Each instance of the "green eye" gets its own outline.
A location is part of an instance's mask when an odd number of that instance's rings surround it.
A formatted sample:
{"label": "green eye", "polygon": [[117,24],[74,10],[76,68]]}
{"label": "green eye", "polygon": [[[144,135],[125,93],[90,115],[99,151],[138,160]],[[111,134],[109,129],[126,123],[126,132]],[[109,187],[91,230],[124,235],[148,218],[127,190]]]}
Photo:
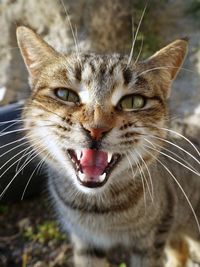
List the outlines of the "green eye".
{"label": "green eye", "polygon": [[80,102],[79,96],[76,93],[69,89],[63,88],[59,88],[55,90],[55,95],[60,99],[64,101],[69,102],[75,103]]}
{"label": "green eye", "polygon": [[145,104],[145,98],[143,96],[137,95],[130,95],[123,97],[119,103],[119,107],[123,110],[125,111],[136,110],[143,108]]}

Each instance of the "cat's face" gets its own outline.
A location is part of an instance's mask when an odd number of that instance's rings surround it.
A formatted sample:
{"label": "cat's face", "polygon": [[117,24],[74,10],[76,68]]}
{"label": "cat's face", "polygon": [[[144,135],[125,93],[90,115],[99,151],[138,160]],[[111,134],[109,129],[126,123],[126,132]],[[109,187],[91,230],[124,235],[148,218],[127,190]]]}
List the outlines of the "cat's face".
{"label": "cat's face", "polygon": [[[81,55],[75,54],[64,56],[57,53],[49,46],[30,30],[21,26],[18,30],[18,41],[26,64],[28,68],[33,89],[32,95],[28,101],[23,115],[25,120],[25,127],[29,128],[28,133],[30,141],[41,156],[49,162],[50,166],[73,181],[79,189],[86,192],[104,188],[108,183],[118,183],[122,179],[131,179],[130,171],[134,172],[138,165],[148,164],[153,159],[153,155],[147,152],[146,146],[151,142],[161,144],[160,139],[152,139],[153,136],[165,139],[165,132],[161,129],[165,124],[167,114],[166,107],[166,100],[169,94],[170,85],[183,61],[186,51],[187,43],[182,40],[178,40],[160,51],[147,61],[137,64],[131,63],[127,65],[128,57],[115,54],[106,56],[93,54]],[[129,177],[122,177],[129,169]]]}

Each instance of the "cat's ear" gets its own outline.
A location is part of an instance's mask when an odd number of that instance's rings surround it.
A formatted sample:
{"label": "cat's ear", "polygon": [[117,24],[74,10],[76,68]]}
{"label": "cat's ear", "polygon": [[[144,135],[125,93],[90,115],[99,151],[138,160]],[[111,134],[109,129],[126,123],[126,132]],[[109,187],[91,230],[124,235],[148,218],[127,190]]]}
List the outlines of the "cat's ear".
{"label": "cat's ear", "polygon": [[38,35],[32,30],[24,26],[19,26],[16,33],[17,37],[18,44],[22,55],[28,70],[31,77],[37,76],[41,69],[47,65],[53,63],[55,59],[59,57],[59,53],[57,52],[49,45]]}
{"label": "cat's ear", "polygon": [[188,41],[185,39],[180,39],[171,43],[165,47],[158,51],[145,62],[147,72],[152,70],[152,74],[156,76],[159,72],[159,79],[157,75],[157,82],[161,81],[162,85],[162,86],[165,91],[165,96],[169,98],[170,92],[170,87],[172,82],[176,77],[183,63],[188,50]]}

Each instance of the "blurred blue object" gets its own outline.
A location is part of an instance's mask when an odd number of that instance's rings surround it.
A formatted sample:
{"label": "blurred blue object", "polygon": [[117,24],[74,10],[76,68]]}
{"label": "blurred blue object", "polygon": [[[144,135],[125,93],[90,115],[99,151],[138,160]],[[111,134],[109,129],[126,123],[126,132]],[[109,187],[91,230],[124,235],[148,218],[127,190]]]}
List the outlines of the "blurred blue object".
{"label": "blurred blue object", "polygon": [[[18,102],[20,103],[11,104],[0,108],[0,196],[1,194],[0,202],[15,201],[20,200],[24,194],[24,199],[36,195],[41,192],[44,187],[45,181],[45,175],[40,172],[38,175],[37,171],[34,171],[39,161],[36,158],[32,161],[21,171],[17,174],[18,171],[23,164],[26,164],[26,158],[29,156],[24,156],[21,161],[20,159],[24,154],[26,148],[28,148],[28,144],[23,144],[26,140],[19,140],[24,137],[25,132],[20,130],[23,126],[21,122],[21,113],[23,106],[23,102]],[[34,172],[33,176],[30,181],[30,178],[33,172]],[[27,182],[28,184],[27,188],[26,188]],[[26,189],[25,193],[24,192],[25,188]]]}

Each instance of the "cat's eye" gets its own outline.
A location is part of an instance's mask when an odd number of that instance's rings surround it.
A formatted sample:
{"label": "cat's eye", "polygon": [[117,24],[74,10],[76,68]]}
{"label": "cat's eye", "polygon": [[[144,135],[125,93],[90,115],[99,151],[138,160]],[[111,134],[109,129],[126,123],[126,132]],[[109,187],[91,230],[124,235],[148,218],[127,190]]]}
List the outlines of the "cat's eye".
{"label": "cat's eye", "polygon": [[55,91],[55,95],[60,99],[67,102],[76,103],[80,102],[79,96],[73,91],[69,89],[65,88],[57,88]]}
{"label": "cat's eye", "polygon": [[138,110],[144,107],[145,105],[145,98],[143,96],[139,95],[128,95],[124,97],[120,100],[120,101],[118,105],[120,109],[124,110],[125,111]]}

